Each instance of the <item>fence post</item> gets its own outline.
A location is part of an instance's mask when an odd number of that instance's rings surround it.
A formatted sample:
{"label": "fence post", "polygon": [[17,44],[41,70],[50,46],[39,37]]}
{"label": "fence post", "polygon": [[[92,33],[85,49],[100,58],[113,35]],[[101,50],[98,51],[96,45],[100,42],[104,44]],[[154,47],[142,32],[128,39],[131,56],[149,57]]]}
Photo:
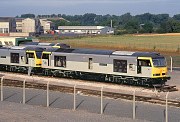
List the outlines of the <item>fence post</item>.
{"label": "fence post", "polygon": [[103,85],[101,88],[101,114],[103,114]]}
{"label": "fence post", "polygon": [[173,61],[172,56],[170,56],[170,61],[171,67],[171,71],[172,73]]}
{"label": "fence post", "polygon": [[47,83],[47,107],[49,107],[49,80]]}
{"label": "fence post", "polygon": [[25,104],[25,98],[26,100],[25,91],[25,85],[26,79],[24,79],[23,84],[23,104]]}
{"label": "fence post", "polygon": [[136,90],[134,90],[133,95],[133,121],[135,119],[136,115],[136,111],[135,108],[136,110],[135,101],[135,94]]}
{"label": "fence post", "polygon": [[76,110],[76,86],[78,85],[74,85],[74,106],[73,110]]}
{"label": "fence post", "polygon": [[165,113],[166,117],[166,122],[168,122],[168,98],[169,92],[167,92],[166,97],[166,115]]}
{"label": "fence post", "polygon": [[4,76],[2,76],[1,79],[1,101],[3,101],[3,82]]}

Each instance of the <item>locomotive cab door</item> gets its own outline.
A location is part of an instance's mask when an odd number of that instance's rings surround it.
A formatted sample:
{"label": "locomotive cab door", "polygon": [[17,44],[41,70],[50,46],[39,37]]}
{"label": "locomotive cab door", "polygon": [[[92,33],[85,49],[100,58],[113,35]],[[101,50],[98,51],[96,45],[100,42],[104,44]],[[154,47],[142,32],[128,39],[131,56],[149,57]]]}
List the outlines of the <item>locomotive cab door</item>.
{"label": "locomotive cab door", "polygon": [[42,66],[46,67],[44,66],[50,66],[50,54],[44,53],[43,52],[42,61]]}
{"label": "locomotive cab door", "polygon": [[137,74],[142,74],[144,76],[151,76],[151,68],[152,70],[151,66],[152,68],[151,62],[149,58],[139,58],[137,61]]}
{"label": "locomotive cab door", "polygon": [[26,64],[29,64],[29,66],[34,66],[35,64],[35,56],[33,52],[27,52],[26,55]]}

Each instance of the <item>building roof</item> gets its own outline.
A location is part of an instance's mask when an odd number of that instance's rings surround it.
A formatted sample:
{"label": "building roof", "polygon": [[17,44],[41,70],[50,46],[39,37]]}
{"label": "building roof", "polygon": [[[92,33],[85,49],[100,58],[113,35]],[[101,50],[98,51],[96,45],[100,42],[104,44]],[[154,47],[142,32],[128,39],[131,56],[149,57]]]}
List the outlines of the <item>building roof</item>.
{"label": "building roof", "polygon": [[21,21],[25,19],[23,18],[15,18],[16,22],[23,22]]}
{"label": "building roof", "polygon": [[97,30],[105,28],[105,26],[58,26],[58,29],[63,30],[67,30],[65,29],[70,30],[78,30],[76,29],[81,30],[85,30],[89,29],[93,30]]}
{"label": "building roof", "polygon": [[0,22],[9,22],[13,19],[15,18],[11,17],[0,17]]}

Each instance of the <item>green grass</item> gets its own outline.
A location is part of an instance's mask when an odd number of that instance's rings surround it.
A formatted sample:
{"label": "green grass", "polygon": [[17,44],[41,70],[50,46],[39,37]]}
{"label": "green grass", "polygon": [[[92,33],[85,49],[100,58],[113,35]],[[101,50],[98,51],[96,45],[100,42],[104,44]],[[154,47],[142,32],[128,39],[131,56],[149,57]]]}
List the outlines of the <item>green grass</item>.
{"label": "green grass", "polygon": [[96,48],[110,49],[114,49],[131,50],[149,50],[154,51],[173,52],[180,52],[180,36],[140,36],[133,36],[129,35],[127,36],[113,36],[87,37],[82,38],[70,39],[56,40],[56,42],[60,42],[68,44],[72,46],[73,47],[85,47],[85,48],[89,47]]}

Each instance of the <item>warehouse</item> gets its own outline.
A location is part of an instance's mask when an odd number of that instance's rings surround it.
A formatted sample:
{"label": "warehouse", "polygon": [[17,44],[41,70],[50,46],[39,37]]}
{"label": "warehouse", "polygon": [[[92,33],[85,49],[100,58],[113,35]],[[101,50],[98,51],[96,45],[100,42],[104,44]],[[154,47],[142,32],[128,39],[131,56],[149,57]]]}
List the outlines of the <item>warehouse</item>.
{"label": "warehouse", "polygon": [[58,30],[62,33],[69,33],[84,34],[114,34],[114,29],[110,27],[106,26],[58,26]]}

